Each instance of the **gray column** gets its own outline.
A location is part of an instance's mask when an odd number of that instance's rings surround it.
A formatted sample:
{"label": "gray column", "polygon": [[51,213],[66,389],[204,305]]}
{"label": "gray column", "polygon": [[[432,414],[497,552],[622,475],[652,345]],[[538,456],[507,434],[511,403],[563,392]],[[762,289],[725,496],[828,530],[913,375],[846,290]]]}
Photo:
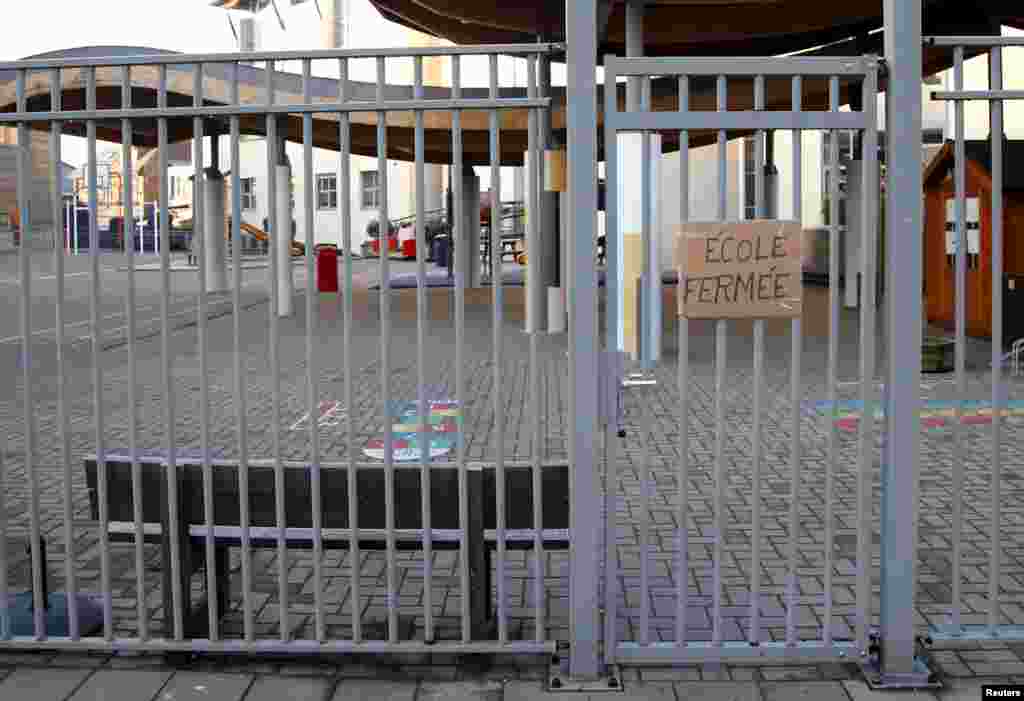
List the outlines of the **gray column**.
{"label": "gray column", "polygon": [[919,422],[922,321],[922,176],[921,157],[922,9],[920,1],[884,0],[884,44],[888,73],[886,101],[887,180],[886,241],[887,341],[888,366],[886,415],[888,427],[882,470],[881,564],[881,622],[884,645],[884,674],[895,680],[912,672],[914,659],[914,596],[913,567],[918,507]]}
{"label": "gray column", "polygon": [[844,306],[848,308],[857,308],[859,304],[859,287],[866,282],[862,278],[861,248],[866,229],[862,217],[862,202],[865,194],[863,190],[863,162],[859,160],[846,161],[847,174],[846,183],[846,228],[843,247],[844,251],[845,273]]}
{"label": "gray column", "polygon": [[[640,306],[634,319],[637,342],[634,358],[650,368],[660,357],[661,343],[661,276],[660,233],[658,225],[658,192],[659,176],[657,166],[660,159],[661,139],[648,133],[624,135],[620,140],[620,157],[625,177],[623,181],[625,202],[620,203],[620,230],[627,234],[636,231],[625,228],[624,214],[639,201],[642,259]],[[626,0],[626,56],[639,57],[644,55],[644,39],[643,22],[646,0]],[[638,111],[650,107],[643,104],[642,90],[643,82],[641,77],[628,77],[627,82],[627,111]],[[624,258],[624,250],[619,259],[621,265]],[[625,300],[622,304],[632,304],[633,300]]]}
{"label": "gray column", "polygon": [[463,238],[455,242],[456,252],[455,262],[464,277],[466,288],[479,288],[481,284],[480,243],[480,182],[470,165],[463,165],[463,207],[464,225],[461,229],[463,233]]}
{"label": "gray column", "polygon": [[[291,180],[291,166],[286,162],[275,167],[276,187],[276,220],[273,224],[271,238],[272,254],[278,255],[278,272],[279,316],[291,316],[293,312],[292,292],[293,288],[293,273],[290,250],[292,235]],[[283,154],[283,143],[280,149]]]}
{"label": "gray column", "polygon": [[[203,204],[204,234],[203,239],[207,292],[219,292],[228,290],[225,229],[225,184],[223,175],[215,165],[204,170]],[[216,149],[216,136],[212,140]]]}
{"label": "gray column", "polygon": [[[525,167],[517,167],[513,169],[513,200],[521,205],[525,205],[526,196],[525,177],[526,170]],[[514,220],[514,231],[520,235],[524,235],[524,228],[522,219],[521,217]]]}
{"label": "gray column", "polygon": [[[541,251],[539,252],[541,264],[541,277],[545,290],[558,287],[560,283],[560,258],[559,193],[544,190],[543,166],[541,166],[540,201],[540,230]],[[542,149],[557,148],[560,144],[553,133],[551,111],[542,111],[541,140]],[[542,56],[538,63],[538,78],[541,96],[551,95],[550,72],[550,61]],[[537,322],[538,328],[548,328],[549,332],[559,332],[552,325],[548,316],[548,302],[541,305],[540,316]],[[545,294],[545,300],[555,293],[548,290]]]}
{"label": "gray column", "polygon": [[598,396],[595,379],[598,375],[596,312],[597,291],[594,249],[594,218],[590,215],[597,207],[596,156],[596,72],[597,34],[596,2],[582,0],[566,0],[566,52],[567,58],[566,123],[567,127],[569,210],[578,214],[572,217],[568,283],[569,296],[570,410],[572,438],[569,443],[569,456],[573,479],[571,509],[570,591],[571,609],[570,674],[579,678],[597,677],[599,660],[598,591],[599,570],[598,539],[601,532],[601,498],[596,465]]}

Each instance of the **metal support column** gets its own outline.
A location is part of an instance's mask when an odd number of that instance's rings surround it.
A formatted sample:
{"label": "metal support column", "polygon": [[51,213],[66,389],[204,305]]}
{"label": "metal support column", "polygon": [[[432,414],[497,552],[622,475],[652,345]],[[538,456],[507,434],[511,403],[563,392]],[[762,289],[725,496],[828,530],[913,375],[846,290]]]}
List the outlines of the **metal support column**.
{"label": "metal support column", "polygon": [[[572,491],[570,505],[570,593],[572,604],[570,674],[578,678],[595,678],[599,672],[598,579],[598,542],[601,531],[600,494],[596,470],[597,386],[594,380],[598,370],[595,304],[597,291],[594,246],[594,219],[588,215],[572,218],[568,280],[571,342],[569,348],[570,415],[575,423],[569,448]],[[597,206],[596,161],[596,95],[597,9],[595,3],[587,0],[566,0],[567,85],[566,107],[569,206],[573,212],[594,212]]]}
{"label": "metal support column", "polygon": [[[550,192],[543,189],[543,175],[541,179],[539,198],[540,221],[541,275],[543,281],[544,299],[537,322],[537,328],[552,330],[548,316],[547,289],[556,288],[561,284],[559,272],[560,260],[559,198],[559,192]],[[557,146],[553,132],[551,110],[543,110],[540,117],[541,149],[553,149]],[[549,57],[543,56],[539,60],[538,71],[539,91],[541,96],[551,95],[551,65]],[[555,326],[561,329],[562,323]]]}
{"label": "metal support column", "polygon": [[922,9],[920,1],[884,0],[884,42],[888,73],[886,102],[887,146],[887,232],[886,268],[888,297],[887,340],[887,445],[882,457],[881,574],[881,632],[883,653],[879,686],[915,686],[924,671],[915,657],[914,612],[914,562],[916,550],[920,424],[919,420],[922,323],[922,176],[921,159]]}

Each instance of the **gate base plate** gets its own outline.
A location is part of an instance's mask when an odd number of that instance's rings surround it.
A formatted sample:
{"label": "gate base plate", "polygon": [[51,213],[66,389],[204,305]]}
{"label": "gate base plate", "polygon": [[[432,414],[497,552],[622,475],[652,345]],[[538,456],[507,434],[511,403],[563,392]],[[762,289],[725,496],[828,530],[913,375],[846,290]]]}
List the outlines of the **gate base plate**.
{"label": "gate base plate", "polygon": [[569,673],[569,660],[567,650],[560,645],[558,650],[551,658],[549,666],[547,685],[547,692],[573,692],[596,693],[623,692],[622,676],[618,665],[607,666],[602,674],[595,679],[580,680],[572,678]]}
{"label": "gate base plate", "polygon": [[902,689],[941,689],[943,684],[920,657],[914,659],[914,670],[908,674],[884,674],[875,662],[863,663],[860,667],[866,683],[869,688],[876,691]]}

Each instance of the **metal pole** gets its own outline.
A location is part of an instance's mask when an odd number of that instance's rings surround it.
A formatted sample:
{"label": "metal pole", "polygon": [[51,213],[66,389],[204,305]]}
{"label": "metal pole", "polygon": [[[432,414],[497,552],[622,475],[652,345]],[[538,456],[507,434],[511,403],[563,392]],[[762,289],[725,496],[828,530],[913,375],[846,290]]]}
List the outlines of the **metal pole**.
{"label": "metal pole", "polygon": [[[575,420],[575,430],[569,446],[573,490],[570,505],[571,542],[570,583],[572,606],[570,672],[575,677],[595,677],[598,672],[598,543],[600,515],[594,437],[597,426],[597,365],[595,315],[596,293],[596,271],[593,250],[593,218],[589,216],[573,217],[571,245],[569,302],[571,342],[569,346],[570,414]],[[581,0],[566,0],[567,69],[566,118],[568,150],[569,211],[594,212],[597,204],[596,171],[596,3]]]}
{"label": "metal pole", "polygon": [[884,0],[885,52],[889,72],[887,98],[887,186],[888,204],[886,208],[888,297],[888,401],[886,409],[888,437],[882,485],[881,554],[881,621],[884,644],[883,675],[893,681],[910,674],[914,667],[914,570],[919,458],[919,388],[921,364],[922,230],[921,106],[920,87],[922,80],[921,3],[902,0]]}

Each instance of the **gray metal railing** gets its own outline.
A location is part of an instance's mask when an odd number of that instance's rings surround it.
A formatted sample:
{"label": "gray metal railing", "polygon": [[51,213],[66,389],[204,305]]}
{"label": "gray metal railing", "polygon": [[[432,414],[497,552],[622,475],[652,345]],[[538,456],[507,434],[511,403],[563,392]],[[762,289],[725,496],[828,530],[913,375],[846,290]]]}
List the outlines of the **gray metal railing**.
{"label": "gray metal railing", "polygon": [[[416,268],[418,437],[423,526],[413,532],[396,529],[395,473],[410,466],[395,463],[389,407],[393,404],[391,289],[387,246],[380,247],[379,403],[385,409],[384,462],[357,461],[353,357],[353,271],[351,257],[343,256],[345,430],[348,459],[340,465],[323,459],[316,417],[320,399],[314,246],[305,246],[305,401],[309,412],[310,461],[297,463],[285,459],[281,432],[283,323],[278,319],[290,310],[290,292],[279,283],[289,279],[286,259],[270,255],[268,320],[273,419],[270,455],[256,456],[248,438],[246,332],[243,320],[240,179],[241,118],[264,116],[268,142],[269,226],[277,229],[276,172],[282,142],[278,115],[302,115],[302,172],[313,183],[313,114],[338,113],[340,207],[337,210],[343,250],[351,250],[350,113],[375,112],[377,116],[378,171],[382,174],[379,221],[387,221],[387,114],[398,111],[415,112],[416,246],[424,251],[425,112],[453,111],[452,150],[457,210],[462,211],[462,112],[488,111],[493,187],[500,188],[500,111],[528,110],[531,163],[541,163],[537,113],[550,107],[536,84],[536,60],[557,49],[555,44],[158,56],[0,62],[0,80],[13,77],[17,86],[17,111],[0,114],[0,123],[16,125],[20,144],[27,144],[29,126],[50,125],[51,169],[59,163],[63,124],[85,121],[87,134],[89,231],[97,232],[97,123],[119,121],[125,174],[125,230],[133,231],[132,134],[141,121],[156,120],[159,178],[162,412],[166,429],[162,461],[166,518],[159,526],[147,522],[140,432],[136,262],[133,246],[127,247],[128,285],[124,293],[128,329],[128,373],[125,388],[133,405],[127,423],[128,461],[131,463],[132,522],[113,523],[108,466],[113,454],[104,398],[105,378],[101,349],[103,284],[98,246],[90,246],[93,437],[98,522],[101,626],[98,634],[84,636],[76,571],[77,460],[83,456],[72,450],[67,385],[71,369],[65,350],[67,292],[62,247],[55,247],[58,439],[63,467],[64,585],[69,623],[66,635],[50,635],[44,609],[45,555],[41,546],[37,413],[33,370],[33,275],[27,246],[20,253],[24,466],[30,495],[31,588],[34,620],[31,634],[11,632],[12,609],[0,608],[0,648],[143,649],[156,651],[343,652],[553,652],[555,643],[548,638],[544,597],[544,530],[541,521],[541,472],[550,464],[542,458],[540,423],[533,424],[533,453],[529,461],[505,457],[502,338],[505,323],[501,279],[493,287],[493,408],[497,416],[495,529],[470,534],[470,472],[479,476],[482,463],[470,460],[460,425],[454,461],[432,460],[428,444],[426,346],[431,330],[427,313],[427,281],[423,255]],[[201,494],[182,493],[176,343],[171,331],[170,227],[168,214],[169,119],[189,117],[195,156],[194,229],[208,228],[206,190],[218,181],[206,179],[203,168],[204,135],[217,142],[211,117],[227,120],[231,162],[231,258],[236,274],[230,292],[233,311],[233,402],[237,410],[238,527],[217,522],[222,507],[214,490],[222,464],[213,458],[214,411],[211,406],[211,328],[207,320],[217,262],[205,245],[198,249],[199,424]],[[362,612],[359,566],[350,568],[351,637],[340,639],[327,634],[324,541],[346,541],[353,561],[359,562],[361,541],[384,539],[386,566],[386,640],[368,640]],[[495,640],[480,636],[470,626],[470,538],[493,538],[497,545],[497,634]],[[460,633],[453,642],[436,639],[435,602],[431,599],[433,541],[455,541],[459,547]],[[537,581],[531,606],[535,623],[532,640],[513,640],[509,627],[507,541],[533,542]],[[398,541],[418,540],[424,553],[424,640],[402,639],[399,624]],[[289,624],[294,607],[285,563],[296,538],[313,546],[313,639],[295,640]],[[276,640],[258,635],[253,558],[255,538],[276,540],[279,633]],[[112,578],[112,534],[130,535],[133,539],[137,627],[131,636],[115,625]],[[241,548],[241,637],[232,637],[221,623],[218,536],[233,537]],[[149,617],[145,537],[158,534],[168,550],[163,634],[157,634]],[[507,468],[533,470],[533,529],[514,531],[505,528]],[[202,539],[208,607],[206,634],[192,634],[186,609],[191,575],[184,562],[194,538]],[[430,482],[438,469],[457,469],[459,529],[453,532],[432,528]],[[372,468],[384,472],[385,528],[360,529],[357,468]],[[466,357],[466,288],[461,267],[455,276],[455,402],[465,413],[469,379],[463,369]],[[268,464],[274,470],[274,527],[253,527],[250,501],[250,467]],[[348,470],[348,529],[325,529],[323,479],[329,469]],[[286,474],[306,470],[311,483],[312,528],[295,528],[286,519]],[[530,76],[527,99],[499,97],[499,53],[526,57]],[[483,100],[461,98],[460,58],[476,55],[490,58],[489,96]],[[453,96],[449,99],[424,99],[422,60],[446,56],[452,62]],[[414,97],[408,100],[384,100],[385,70],[388,59],[413,58]],[[377,99],[349,100],[348,63],[358,57],[376,59]],[[275,100],[275,61],[301,61],[302,102],[282,104]],[[312,64],[317,61],[336,61],[341,79],[336,101],[312,102]],[[242,104],[239,94],[239,65],[267,62],[264,104]],[[227,64],[230,67],[230,105],[204,104],[204,65]],[[121,103],[116,109],[98,109],[96,69],[122,68]],[[156,66],[159,72],[155,108],[133,105],[133,69]],[[530,414],[542,417],[539,331],[530,333]],[[84,79],[85,109],[62,109],[62,76],[67,70],[80,70]],[[27,107],[26,78],[39,71],[50,74],[49,104],[31,112]],[[173,66],[182,91],[181,66],[191,66],[191,106],[169,106],[168,70]],[[9,592],[12,560],[5,543],[14,525],[10,513],[0,522],[0,599]],[[19,206],[28,236],[26,158],[18,159]],[[202,524],[183,522],[182,501],[202,497]],[[303,194],[306,242],[313,241],[313,188]],[[528,173],[530,209],[538,208],[540,169]],[[531,304],[539,308],[540,285],[530,286]],[[54,196],[55,221],[62,221],[60,196]],[[492,231],[492,251],[500,251],[499,229]],[[531,217],[530,241],[537,241],[536,217]],[[455,239],[465,218],[456,217]]]}

